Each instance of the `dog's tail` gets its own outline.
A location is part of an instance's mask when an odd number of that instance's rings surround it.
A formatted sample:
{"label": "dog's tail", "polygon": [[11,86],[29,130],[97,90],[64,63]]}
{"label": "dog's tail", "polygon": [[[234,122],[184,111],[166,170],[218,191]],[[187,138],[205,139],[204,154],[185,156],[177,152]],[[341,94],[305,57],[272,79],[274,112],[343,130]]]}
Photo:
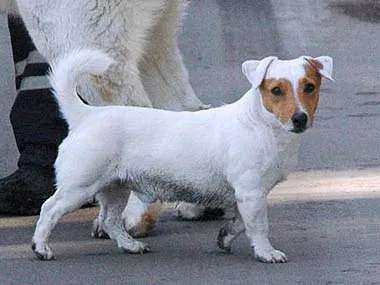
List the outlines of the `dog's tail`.
{"label": "dog's tail", "polygon": [[50,82],[54,91],[54,94],[58,102],[61,111],[68,124],[70,129],[77,125],[89,114],[91,107],[83,103],[78,96],[76,91],[76,87],[81,76],[87,74],[97,75],[105,72],[114,61],[110,56],[96,49],[83,49],[81,50],[75,50],[59,58],[51,64],[51,71],[49,77]]}

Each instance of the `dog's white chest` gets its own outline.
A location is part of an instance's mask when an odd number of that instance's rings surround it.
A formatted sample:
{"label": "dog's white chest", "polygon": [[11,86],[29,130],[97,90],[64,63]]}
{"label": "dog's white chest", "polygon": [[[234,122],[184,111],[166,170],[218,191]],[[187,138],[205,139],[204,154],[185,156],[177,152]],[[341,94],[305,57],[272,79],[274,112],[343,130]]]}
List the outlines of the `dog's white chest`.
{"label": "dog's white chest", "polygon": [[276,146],[277,150],[276,154],[273,159],[269,164],[269,166],[265,172],[264,171],[262,182],[264,187],[268,192],[277,184],[287,179],[289,172],[293,170],[297,163],[298,157],[298,153],[300,145],[300,137],[301,136],[283,132],[276,136]]}

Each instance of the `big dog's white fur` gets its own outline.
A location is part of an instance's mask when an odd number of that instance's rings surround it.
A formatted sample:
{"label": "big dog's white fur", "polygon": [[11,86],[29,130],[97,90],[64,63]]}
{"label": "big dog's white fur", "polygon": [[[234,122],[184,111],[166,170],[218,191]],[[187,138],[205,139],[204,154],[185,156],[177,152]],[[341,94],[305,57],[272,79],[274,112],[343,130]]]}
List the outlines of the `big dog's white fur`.
{"label": "big dog's white fur", "polygon": [[[19,11],[38,49],[46,58],[50,62],[75,49],[93,47],[100,48],[116,59],[116,64],[101,76],[93,77],[86,74],[78,82],[80,95],[88,102],[93,105],[131,105],[173,110],[198,110],[206,107],[196,96],[189,82],[189,78],[178,47],[176,34],[185,10],[186,0],[119,0],[17,0]],[[128,205],[125,214],[125,226],[137,235],[145,234],[154,219],[153,214],[147,206],[131,195],[131,201]],[[7,0],[8,8],[14,6],[11,1]],[[95,236],[100,233],[95,226]],[[142,217],[149,218],[141,221]]]}
{"label": "big dog's white fur", "polygon": [[90,47],[98,47],[105,51],[115,59],[117,63],[104,74],[96,79],[86,76],[79,81],[80,92],[90,103],[96,105],[103,104],[134,105],[175,110],[197,110],[203,106],[194,93],[188,81],[188,76],[183,64],[177,44],[176,33],[186,5],[186,1],[152,0],[125,0],[121,1],[111,0],[78,0],[17,0],[19,10],[38,49],[50,62],[59,56],[74,49]]}
{"label": "big dog's white fur", "polygon": [[[237,215],[235,220],[225,226],[220,232],[218,243],[221,248],[228,249],[235,238],[245,230],[257,259],[267,262],[283,262],[287,260],[285,254],[273,248],[268,239],[268,229],[266,197],[275,184],[283,180],[296,161],[301,136],[294,133],[303,131],[310,125],[305,119],[312,121],[316,105],[309,112],[309,100],[302,97],[306,91],[309,97],[318,95],[321,75],[330,78],[332,67],[331,57],[312,58],[303,57],[290,61],[281,61],[274,57],[269,57],[259,61],[248,61],[243,64],[243,71],[252,84],[252,88],[238,102],[218,108],[194,112],[175,112],[144,108],[115,106],[95,107],[84,105],[78,98],[75,90],[78,79],[85,73],[100,74],[114,61],[106,55],[93,49],[71,53],[54,64],[51,79],[60,108],[70,127],[69,135],[60,146],[56,164],[57,192],[44,203],[33,239],[33,249],[40,259],[52,259],[54,255],[47,244],[50,233],[62,216],[80,207],[89,197],[98,194],[101,203],[108,206],[99,220],[111,238],[117,241],[118,246],[128,252],[144,252],[150,250],[146,244],[132,239],[122,227],[121,214],[130,189],[144,202],[165,201],[183,201],[199,203],[213,207],[223,207],[237,204]],[[280,97],[274,94],[265,95],[263,85],[284,77],[294,90],[302,89],[296,93],[289,90]],[[280,99],[295,103],[294,110],[285,119],[281,111],[268,111],[267,99],[277,104]],[[315,85],[315,90],[310,93],[310,86],[303,88],[304,80]]]}

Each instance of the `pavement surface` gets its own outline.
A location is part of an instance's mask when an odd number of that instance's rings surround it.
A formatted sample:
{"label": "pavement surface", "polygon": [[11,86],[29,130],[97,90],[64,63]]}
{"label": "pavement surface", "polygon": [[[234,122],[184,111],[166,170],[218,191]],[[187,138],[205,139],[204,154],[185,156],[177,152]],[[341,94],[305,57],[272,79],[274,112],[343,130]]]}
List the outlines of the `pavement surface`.
{"label": "pavement surface", "polygon": [[[51,244],[58,259],[52,262],[40,262],[35,259],[29,245],[37,217],[0,217],[0,284],[316,284],[380,284],[380,220],[379,216],[380,196],[380,127],[380,78],[380,6],[376,0],[336,1],[329,0],[313,1],[258,0],[252,1],[192,0],[181,32],[180,43],[194,89],[204,102],[215,106],[235,101],[250,87],[241,72],[240,63],[249,58],[258,59],[272,54],[284,58],[293,58],[302,55],[331,55],[334,59],[334,82],[324,82],[318,111],[314,127],[304,134],[298,168],[289,180],[280,185],[269,195],[270,236],[274,246],[285,252],[290,259],[290,263],[273,265],[255,262],[247,241],[243,235],[236,240],[230,255],[218,250],[215,241],[219,229],[227,220],[185,222],[178,219],[170,206],[161,214],[160,220],[151,236],[143,239],[151,245],[153,252],[145,255],[123,255],[112,241],[90,239],[91,220],[96,216],[97,208],[81,210],[68,216],[54,231]],[[0,17],[0,70],[2,77],[0,84],[0,156],[2,160],[0,172],[3,176],[15,169],[17,154],[8,119],[8,115],[14,94],[9,47],[3,16]]]}
{"label": "pavement surface", "polygon": [[247,240],[243,234],[234,242],[231,253],[225,253],[216,247],[216,237],[220,228],[227,220],[187,222],[179,220],[171,208],[161,213],[159,222],[150,237],[142,239],[151,246],[152,252],[145,255],[132,255],[120,252],[113,241],[107,240],[91,239],[89,234],[92,220],[97,214],[97,208],[81,210],[68,216],[56,227],[51,239],[51,246],[57,256],[57,260],[49,262],[38,261],[30,249],[30,240],[37,217],[17,217],[0,219],[0,284],[216,284],[379,284],[380,254],[379,256],[380,221],[374,210],[378,209],[380,196],[378,187],[380,180],[380,169],[340,172],[320,171],[309,173],[301,172],[293,174],[288,181],[280,185],[269,195],[270,236],[274,246],[284,251],[290,260],[287,264],[265,264],[255,261]]}

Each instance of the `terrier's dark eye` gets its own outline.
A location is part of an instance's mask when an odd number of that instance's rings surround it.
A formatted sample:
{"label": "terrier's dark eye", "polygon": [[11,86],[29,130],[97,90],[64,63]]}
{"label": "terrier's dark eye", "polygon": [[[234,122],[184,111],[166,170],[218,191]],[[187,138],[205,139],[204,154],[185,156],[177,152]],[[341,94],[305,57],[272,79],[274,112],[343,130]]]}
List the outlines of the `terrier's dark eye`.
{"label": "terrier's dark eye", "polygon": [[305,85],[304,92],[308,94],[310,94],[315,90],[315,86],[313,84],[309,83]]}
{"label": "terrier's dark eye", "polygon": [[284,94],[283,93],[280,87],[273,87],[275,88],[271,89],[271,93],[276,96],[280,96]]}

